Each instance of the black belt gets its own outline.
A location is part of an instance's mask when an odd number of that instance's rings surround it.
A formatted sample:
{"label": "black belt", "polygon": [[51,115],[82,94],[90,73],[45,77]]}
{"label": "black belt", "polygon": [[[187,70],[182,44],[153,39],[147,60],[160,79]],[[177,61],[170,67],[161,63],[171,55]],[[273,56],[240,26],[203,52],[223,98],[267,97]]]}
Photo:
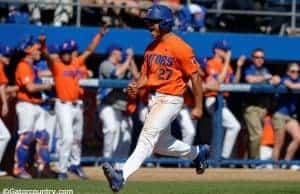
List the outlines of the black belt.
{"label": "black belt", "polygon": [[71,103],[71,105],[75,106],[80,105],[80,103],[75,101],[76,102],[63,101],[60,100],[60,101],[62,104],[66,104]]}

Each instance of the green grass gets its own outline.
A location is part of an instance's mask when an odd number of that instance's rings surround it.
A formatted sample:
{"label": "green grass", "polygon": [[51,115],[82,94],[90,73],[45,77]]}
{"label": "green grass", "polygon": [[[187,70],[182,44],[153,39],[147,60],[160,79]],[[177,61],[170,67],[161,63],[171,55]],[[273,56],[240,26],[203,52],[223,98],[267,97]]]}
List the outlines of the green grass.
{"label": "green grass", "polygon": [[[120,194],[300,194],[300,183],[294,182],[201,182],[132,182],[129,181]],[[74,194],[108,194],[112,193],[109,189],[107,183],[102,181],[84,181],[74,180],[68,181],[46,180],[6,180],[0,179],[0,194],[4,188],[25,189],[73,189]]]}

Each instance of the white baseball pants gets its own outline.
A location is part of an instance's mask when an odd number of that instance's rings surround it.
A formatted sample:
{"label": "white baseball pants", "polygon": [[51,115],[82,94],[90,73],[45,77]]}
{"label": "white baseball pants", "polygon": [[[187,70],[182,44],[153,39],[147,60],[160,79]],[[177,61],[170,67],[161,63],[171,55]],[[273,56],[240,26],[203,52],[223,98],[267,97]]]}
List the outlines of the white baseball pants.
{"label": "white baseball pants", "polygon": [[66,173],[69,165],[79,165],[81,156],[81,147],[83,132],[83,117],[82,104],[79,100],[75,105],[70,102],[63,102],[57,99],[55,105],[55,110],[57,117],[58,122],[60,131],[59,140],[60,145],[59,148],[59,161],[58,168],[60,173]]}
{"label": "white baseball pants", "polygon": [[184,106],[181,111],[180,111],[178,116],[177,119],[180,125],[181,129],[182,137],[182,141],[190,145],[192,145],[194,141],[194,138],[196,134],[196,127],[197,121],[191,119],[191,111],[188,107]]}
{"label": "white baseball pants", "polygon": [[181,141],[177,140],[171,136],[170,127],[171,122],[175,119],[182,108],[183,104],[183,98],[178,96],[174,96],[156,93],[155,95],[151,95],[149,102],[149,112],[146,118],[142,131],[138,140],[137,145],[134,151],[125,164],[123,168],[123,176],[125,180],[139,168],[146,158],[150,156],[153,152],[158,153],[164,155],[181,157],[193,160],[196,158],[199,151],[197,147],[186,144]]}
{"label": "white baseball pants", "polygon": [[0,163],[1,163],[4,153],[6,149],[6,147],[8,143],[11,138],[11,136],[8,130],[1,119],[0,120]]}
{"label": "white baseball pants", "polygon": [[122,113],[122,111],[114,109],[112,106],[107,105],[103,105],[100,109],[99,116],[102,121],[103,125],[104,142],[103,149],[103,157],[114,157],[123,158],[128,156],[131,143],[131,134],[132,126],[133,126],[131,118],[126,116]]}
{"label": "white baseball pants", "polygon": [[18,133],[19,134],[36,130],[42,130],[46,129],[45,122],[45,110],[38,104],[33,104],[28,102],[20,101],[16,103],[16,109],[18,120],[18,124],[19,128]]}
{"label": "white baseball pants", "polygon": [[[240,124],[232,113],[228,108],[229,107],[224,106],[222,110],[222,127],[224,127],[226,131],[225,132],[225,136],[223,142],[223,144],[222,157],[227,158],[229,158],[232,152],[233,147],[235,143],[237,137],[241,128]],[[216,98],[214,97],[207,97],[205,101],[205,102],[206,107],[208,111],[212,116],[214,113],[214,107],[216,100]]]}
{"label": "white baseball pants", "polygon": [[[179,113],[178,117],[176,118],[178,121],[181,128],[182,137],[182,141],[192,146],[196,132],[196,126],[197,122],[192,120],[190,115],[190,111],[191,111],[188,107],[184,106]],[[141,122],[144,122],[148,111],[148,107],[141,102],[140,102],[138,106],[139,114],[139,118]]]}
{"label": "white baseball pants", "polygon": [[45,115],[46,129],[49,134],[49,149],[50,153],[52,151],[51,149],[53,146],[54,141],[54,137],[56,133],[57,123],[57,118],[55,112],[51,111],[45,111]]}

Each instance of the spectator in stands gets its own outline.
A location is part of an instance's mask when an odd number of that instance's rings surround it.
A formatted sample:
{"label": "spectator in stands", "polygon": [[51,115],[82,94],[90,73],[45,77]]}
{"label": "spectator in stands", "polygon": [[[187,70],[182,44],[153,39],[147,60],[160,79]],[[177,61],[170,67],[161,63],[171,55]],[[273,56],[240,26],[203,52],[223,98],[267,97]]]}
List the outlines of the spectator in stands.
{"label": "spectator in stands", "polygon": [[54,15],[54,25],[57,26],[61,26],[65,24],[68,24],[73,16],[73,5],[70,4],[74,3],[74,0],[60,0],[58,5],[55,10]]}
{"label": "spectator in stands", "polygon": [[184,31],[205,31],[205,21],[206,9],[203,7],[196,4],[186,4],[180,9],[176,15],[177,15],[177,23],[179,30]]}
{"label": "spectator in stands", "polygon": [[29,17],[27,13],[23,12],[20,11],[16,6],[12,5],[10,6],[9,7],[9,11],[8,15],[6,19],[6,23],[21,24],[29,24]]}
{"label": "spectator in stands", "polygon": [[[100,95],[99,99],[101,103],[99,116],[103,123],[104,142],[103,155],[105,157],[128,157],[129,151],[131,140],[131,134],[130,134],[132,122],[131,119],[124,114],[127,110],[127,95],[125,89],[119,89],[101,88],[99,93]],[[101,63],[99,69],[99,79],[116,79],[120,80],[129,78],[129,72],[134,76],[138,76],[137,68],[132,66],[136,65],[133,62],[134,58],[133,49],[126,49],[126,55],[125,60],[122,64],[122,48],[117,44],[113,44],[108,47],[107,52],[109,56],[106,60]],[[121,147],[122,153],[117,150]]]}
{"label": "spectator in stands", "polygon": [[[275,113],[273,117],[272,121],[275,131],[275,143],[273,151],[273,160],[279,160],[282,147],[283,147],[286,133],[291,136],[292,140],[288,145],[286,153],[284,159],[289,160],[293,159],[294,156],[299,147],[300,143],[300,126],[298,122],[295,117],[297,112],[299,108],[299,96],[290,93],[288,94],[284,94],[280,95],[277,101],[277,105],[275,109]],[[292,63],[288,65],[288,66],[286,75],[282,79],[281,84],[292,90],[300,90],[300,79],[299,75],[300,69],[299,65],[296,63]]]}
{"label": "spectator in stands", "polygon": [[[263,127],[262,123],[268,111],[271,107],[271,103],[272,101],[271,97],[265,94],[256,94],[254,95],[250,95],[246,98],[247,106],[245,110],[244,117],[249,134],[249,157],[252,159],[259,159],[259,148]],[[253,62],[250,66],[246,68],[244,73],[246,82],[250,84],[277,84],[280,82],[280,78],[277,76],[272,76],[269,71],[264,65],[264,61],[265,55],[264,50],[260,48],[257,48],[252,51],[252,62]]]}
{"label": "spectator in stands", "polygon": [[[220,84],[225,83],[231,83],[229,82],[237,83],[240,81],[241,75],[241,69],[245,61],[245,57],[243,56],[240,57],[237,62],[237,69],[235,75],[230,65],[231,55],[230,48],[227,41],[223,40],[222,41],[218,41],[214,43],[213,50],[213,57],[207,61],[207,65],[206,70],[208,76],[207,81],[210,79],[216,79]],[[223,146],[222,157],[228,159],[230,156],[237,137],[241,128],[240,124],[232,113],[225,104],[222,110],[222,127],[224,127],[226,131],[225,134]],[[216,98],[217,92],[208,92],[204,95],[206,96],[205,104],[208,111],[212,116],[214,112],[214,106],[216,102]],[[224,93],[224,97],[228,97],[229,93]]]}

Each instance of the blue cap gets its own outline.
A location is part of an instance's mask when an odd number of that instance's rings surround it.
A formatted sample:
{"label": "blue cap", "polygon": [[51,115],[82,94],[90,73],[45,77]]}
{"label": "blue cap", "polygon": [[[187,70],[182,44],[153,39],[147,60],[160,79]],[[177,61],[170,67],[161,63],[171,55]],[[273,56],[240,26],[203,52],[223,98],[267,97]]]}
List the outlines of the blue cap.
{"label": "blue cap", "polygon": [[0,55],[6,56],[10,56],[11,54],[12,49],[7,45],[1,44],[0,45]]}
{"label": "blue cap", "polygon": [[72,39],[68,41],[70,42],[69,43],[72,48],[73,52],[74,51],[78,50],[78,45],[76,41]]}
{"label": "blue cap", "polygon": [[118,50],[122,52],[123,49],[122,48],[119,44],[114,43],[110,45],[109,45],[106,50],[107,54],[111,54],[114,50]]}
{"label": "blue cap", "polygon": [[58,45],[56,44],[50,44],[48,47],[48,52],[51,54],[55,54],[59,53],[60,50]]}
{"label": "blue cap", "polygon": [[62,53],[71,53],[73,51],[69,41],[64,41],[59,47],[59,52]]}
{"label": "blue cap", "polygon": [[30,47],[36,43],[36,41],[33,35],[27,35],[19,44],[17,48],[20,50],[24,51],[26,48]]}
{"label": "blue cap", "polygon": [[216,41],[213,46],[213,50],[218,49],[220,49],[226,51],[230,50],[230,47],[227,41],[225,40],[218,40],[220,41]]}

